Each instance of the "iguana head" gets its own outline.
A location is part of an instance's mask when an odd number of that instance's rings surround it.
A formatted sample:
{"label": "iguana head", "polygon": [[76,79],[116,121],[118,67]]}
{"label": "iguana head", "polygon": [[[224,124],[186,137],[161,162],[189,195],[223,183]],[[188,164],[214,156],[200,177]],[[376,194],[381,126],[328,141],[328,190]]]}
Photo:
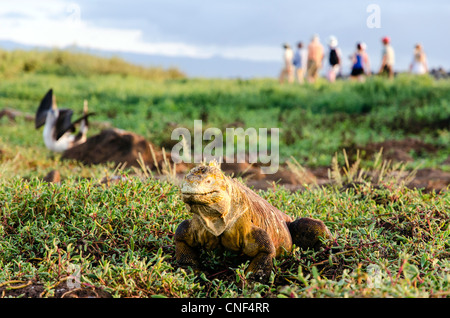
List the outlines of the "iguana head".
{"label": "iguana head", "polygon": [[189,207],[192,213],[197,214],[200,218],[204,226],[212,233],[217,236],[221,234],[235,219],[235,215],[231,206],[232,199],[231,194],[232,192],[230,183],[228,179],[223,173],[216,162],[214,161],[207,165],[202,164],[192,169],[185,177],[182,183],[181,188],[182,199]]}
{"label": "iguana head", "polygon": [[228,195],[226,178],[215,161],[213,161],[208,165],[202,164],[192,169],[185,177],[182,184],[181,190],[183,201],[188,204],[210,205],[222,201]]}

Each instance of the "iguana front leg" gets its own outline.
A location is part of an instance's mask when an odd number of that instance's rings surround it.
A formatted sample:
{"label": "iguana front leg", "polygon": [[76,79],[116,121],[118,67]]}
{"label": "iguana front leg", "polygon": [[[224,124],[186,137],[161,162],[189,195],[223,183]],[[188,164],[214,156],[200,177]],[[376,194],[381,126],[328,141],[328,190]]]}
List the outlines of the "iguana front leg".
{"label": "iguana front leg", "polygon": [[182,267],[190,267],[195,270],[198,270],[200,266],[200,259],[201,249],[210,250],[216,249],[219,245],[219,238],[214,235],[199,225],[199,220],[194,215],[194,219],[183,221],[178,227],[175,233],[174,239],[175,243],[175,252],[177,263]]}
{"label": "iguana front leg", "polygon": [[174,240],[175,240],[176,260],[179,266],[186,268],[190,266],[195,270],[199,268],[199,252],[197,248],[195,248],[194,238],[193,234],[191,230],[191,220],[184,220],[178,227],[175,233]]}
{"label": "iguana front leg", "polygon": [[243,250],[244,254],[252,258],[252,259],[244,274],[253,273],[249,276],[254,280],[260,281],[264,283],[267,282],[270,277],[273,265],[273,259],[276,254],[276,250],[272,241],[268,233],[259,227],[253,226],[250,231],[245,237]]}

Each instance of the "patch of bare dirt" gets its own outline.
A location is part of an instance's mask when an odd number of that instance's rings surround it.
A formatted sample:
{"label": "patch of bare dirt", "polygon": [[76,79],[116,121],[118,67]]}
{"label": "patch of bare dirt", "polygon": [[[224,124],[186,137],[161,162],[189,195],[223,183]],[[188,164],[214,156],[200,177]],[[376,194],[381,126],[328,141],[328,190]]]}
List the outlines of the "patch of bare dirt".
{"label": "patch of bare dirt", "polygon": [[[259,167],[247,163],[241,164],[226,163],[221,165],[224,172],[230,175],[241,176],[248,185],[256,189],[266,189],[272,187],[274,183],[281,185],[290,190],[294,191],[304,189],[304,185],[325,185],[331,182],[328,176],[329,167],[321,167],[310,169],[306,169],[300,175],[298,170],[293,171],[284,164],[276,174],[262,174]],[[390,140],[378,143],[371,143],[359,150],[363,150],[366,158],[371,158],[382,150],[382,159],[387,161],[398,162],[411,162],[414,160],[412,156],[413,151],[418,156],[423,156],[435,153],[439,149],[435,146],[414,138],[408,138],[403,140]],[[437,191],[435,192],[446,191],[450,184],[450,173],[437,169],[418,169],[411,182],[406,185],[411,188],[423,189],[424,192]],[[450,157],[443,163],[444,164],[450,164]],[[355,149],[349,150],[356,153]]]}
{"label": "patch of bare dirt", "polygon": [[374,143],[370,143],[362,149],[365,150],[367,157],[379,152],[382,148],[382,153],[383,159],[388,160],[406,162],[411,162],[414,160],[411,154],[413,152],[420,156],[431,153],[435,153],[438,149],[436,146],[426,143],[418,139],[412,138],[408,138],[401,140],[389,140],[382,142]]}
{"label": "patch of bare dirt", "polygon": [[20,111],[13,109],[9,108],[5,108],[1,110],[0,111],[0,119],[5,116],[11,121],[15,121],[17,117],[22,117],[27,121],[34,121],[34,115],[28,113],[24,113]]}
{"label": "patch of bare dirt", "polygon": [[419,169],[416,174],[415,177],[407,186],[411,188],[415,188],[422,189],[426,192],[437,191],[435,192],[445,191],[450,184],[450,172],[446,172],[441,170],[435,169],[427,168],[425,169]]}
{"label": "patch of bare dirt", "polygon": [[77,288],[68,288],[66,284],[63,282],[50,291],[51,293],[45,290],[43,284],[30,281],[26,283],[20,282],[2,283],[4,284],[0,288],[0,298],[11,297],[38,298],[42,298],[46,297],[51,298],[111,298],[111,295],[103,289],[89,286],[84,286]]}
{"label": "patch of bare dirt", "polygon": [[[331,183],[327,175],[324,175],[324,171],[329,169],[326,167],[322,167],[307,171],[314,177],[309,180],[313,180],[315,177],[316,182],[295,178],[294,173],[285,168],[278,173],[255,179],[250,176],[243,179],[247,185],[256,189],[266,190],[273,187],[275,183],[283,186],[287,189],[292,191],[303,190],[305,184],[312,185],[326,185]],[[447,191],[450,185],[450,173],[441,170],[427,168],[425,169],[418,169],[412,181],[405,185],[412,189],[416,188],[421,189],[426,193],[434,191],[436,192]]]}
{"label": "patch of bare dirt", "polygon": [[442,163],[445,165],[450,165],[450,156]]}
{"label": "patch of bare dirt", "polygon": [[[160,168],[165,158],[161,149],[147,141],[143,137],[130,132],[113,129],[106,129],[99,134],[88,139],[84,144],[71,148],[64,153],[62,158],[77,160],[85,164],[97,164],[109,162],[113,162],[117,164],[125,162],[130,166],[138,166],[139,152],[147,166],[154,170],[156,162]],[[247,163],[236,163],[234,158],[221,164],[222,169],[228,176],[241,177],[248,186],[264,190],[272,187],[276,184],[281,185],[290,190],[294,191],[304,189],[305,185],[325,185],[330,183],[328,176],[328,167],[322,167],[311,169],[291,169],[286,165],[281,165],[275,174],[264,174],[261,170],[261,165]],[[371,158],[382,149],[382,159],[396,162],[409,162],[414,160],[412,156],[413,151],[418,156],[433,154],[439,148],[414,138],[409,138],[402,140],[390,140],[378,143],[371,143],[362,149],[366,158]],[[450,183],[450,173],[436,169],[419,169],[414,178],[407,186],[411,188],[419,188],[427,192],[434,191],[445,191]],[[193,165],[182,164],[176,166],[176,173],[181,179]],[[166,161],[172,164],[170,154],[166,154]]]}
{"label": "patch of bare dirt", "polygon": [[[166,160],[160,148],[148,141],[143,137],[137,134],[127,131],[116,129],[105,129],[98,134],[88,138],[86,142],[66,150],[61,157],[62,160],[75,160],[87,165],[100,164],[111,162],[115,163],[116,165],[125,163],[129,166],[140,167],[139,160],[142,158],[143,163],[152,170],[163,165],[164,161],[171,162],[170,154],[166,154]],[[184,168],[180,164],[179,169]]]}

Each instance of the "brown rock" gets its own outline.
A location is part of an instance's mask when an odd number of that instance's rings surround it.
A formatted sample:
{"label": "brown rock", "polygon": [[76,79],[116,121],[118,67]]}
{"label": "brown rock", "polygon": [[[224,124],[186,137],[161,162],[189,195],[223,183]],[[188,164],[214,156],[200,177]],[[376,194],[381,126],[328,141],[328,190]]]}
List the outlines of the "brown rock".
{"label": "brown rock", "polygon": [[61,178],[60,174],[58,170],[51,170],[43,179],[43,181],[53,183],[57,183],[61,182]]}

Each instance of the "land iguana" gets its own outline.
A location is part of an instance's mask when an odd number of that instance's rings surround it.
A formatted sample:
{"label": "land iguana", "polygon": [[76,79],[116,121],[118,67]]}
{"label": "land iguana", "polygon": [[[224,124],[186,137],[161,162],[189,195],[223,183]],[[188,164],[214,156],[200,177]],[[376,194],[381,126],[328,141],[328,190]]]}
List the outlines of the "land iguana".
{"label": "land iguana", "polygon": [[267,281],[270,276],[273,264],[273,258],[292,249],[293,244],[302,248],[319,249],[325,241],[320,238],[330,239],[331,235],[328,229],[322,221],[306,217],[297,219],[293,221],[290,217],[273,206],[239,181],[224,175],[217,163],[213,161],[207,165],[202,164],[192,169],[185,177],[181,186],[182,199],[192,214],[192,219],[183,221],[178,227],[175,234],[176,258],[178,265],[182,267],[190,267],[197,271],[200,267],[200,261],[199,256],[202,249],[210,250],[221,248],[244,254],[249,257],[251,261],[245,272],[254,280]]}

